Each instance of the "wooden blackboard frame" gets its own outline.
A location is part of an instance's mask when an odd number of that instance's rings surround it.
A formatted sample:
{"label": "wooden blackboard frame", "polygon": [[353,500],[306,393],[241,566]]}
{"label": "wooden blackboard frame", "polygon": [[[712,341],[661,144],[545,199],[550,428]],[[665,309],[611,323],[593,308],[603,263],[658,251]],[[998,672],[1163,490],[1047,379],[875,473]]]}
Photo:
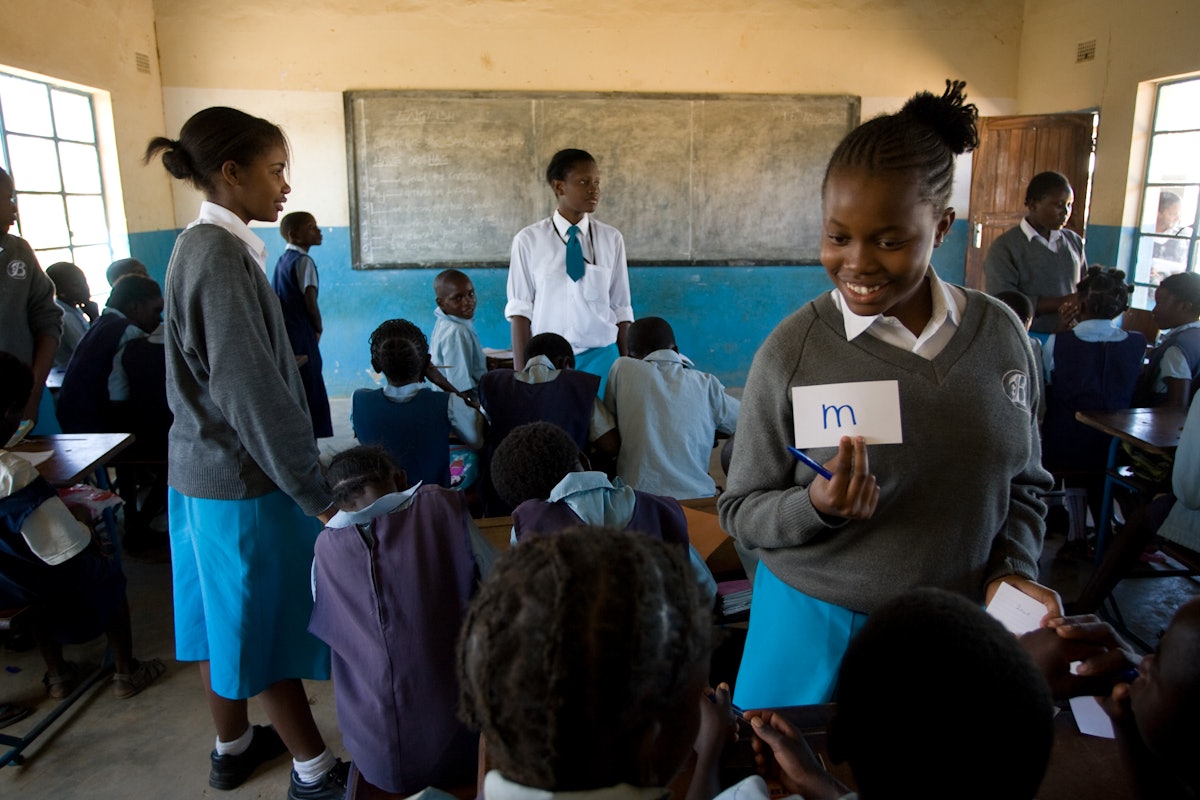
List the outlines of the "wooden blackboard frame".
{"label": "wooden blackboard frame", "polygon": [[[597,217],[624,230],[630,266],[799,265],[819,263],[820,179],[835,143],[859,122],[861,98],[847,95],[592,93],[366,90],[344,92],[353,268],[388,269],[444,267],[507,268],[510,238],[523,227],[547,216],[553,208],[553,195],[540,177],[552,152],[564,146],[581,146],[596,155],[605,184]],[[503,151],[489,164],[498,172],[518,170],[519,174],[497,178],[518,200],[503,211],[512,219],[479,219],[461,205],[450,216],[467,238],[440,252],[421,252],[427,241],[449,233],[431,209],[443,199],[427,186],[422,198],[420,181],[436,182],[436,173],[453,159],[422,150],[409,150],[404,170],[380,161],[422,144],[431,120],[450,123],[458,114],[479,112],[483,105],[522,121],[504,128]],[[389,214],[395,227],[397,215],[416,221],[406,234],[415,258],[389,257],[402,248],[379,234]],[[365,121],[399,103],[409,103],[385,138]],[[433,131],[433,142],[443,141],[466,161],[477,154],[465,145],[470,136],[456,129],[448,135]],[[418,183],[415,195],[385,195],[382,205],[364,200],[364,193],[379,195],[389,177],[396,183]],[[667,220],[662,237],[650,243],[646,219]],[[494,224],[485,240],[473,240],[476,221]],[[478,248],[470,257],[456,256],[448,250],[466,246]],[[464,193],[461,170],[447,190]],[[480,180],[467,169],[468,181]],[[623,225],[622,210],[632,218]]]}

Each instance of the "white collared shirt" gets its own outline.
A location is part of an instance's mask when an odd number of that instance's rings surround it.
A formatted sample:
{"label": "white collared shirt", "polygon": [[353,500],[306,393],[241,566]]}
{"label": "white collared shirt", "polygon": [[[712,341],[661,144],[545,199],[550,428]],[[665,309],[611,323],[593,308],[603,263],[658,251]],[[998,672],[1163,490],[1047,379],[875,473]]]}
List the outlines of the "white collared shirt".
{"label": "white collared shirt", "polygon": [[200,224],[214,224],[224,229],[242,241],[250,255],[265,273],[266,269],[267,248],[263,240],[251,231],[248,225],[227,208],[206,200],[202,202],[197,219],[188,225],[188,229]]}
{"label": "white collared shirt", "polygon": [[1054,229],[1050,231],[1050,236],[1048,240],[1044,237],[1030,224],[1026,218],[1022,218],[1020,225],[1021,230],[1031,242],[1035,241],[1055,253],[1059,252],[1065,244],[1065,237],[1060,229]]}
{"label": "white collared shirt", "polygon": [[[1154,392],[1161,393],[1168,391],[1164,380],[1172,378],[1189,381],[1193,378],[1185,352],[1177,346],[1171,345],[1164,353],[1159,362],[1158,373],[1154,378],[1155,382]],[[1200,327],[1200,320],[1173,328],[1167,333],[1173,333],[1177,331]]]}
{"label": "white collared shirt", "polygon": [[[297,265],[301,270],[297,275],[297,283],[302,292],[310,286],[319,289],[318,276],[315,266],[315,263],[311,257],[298,260]],[[308,257],[308,249],[289,243],[285,246],[285,250],[296,251]]]}
{"label": "white collared shirt", "polygon": [[931,266],[927,272],[932,300],[932,313],[929,321],[919,336],[915,336],[897,318],[884,315],[860,316],[852,313],[837,288],[831,291],[834,304],[842,314],[847,340],[851,341],[865,332],[886,343],[901,349],[909,351],[928,360],[935,358],[945,347],[956,331],[967,303],[966,293],[959,288],[946,283],[939,278],[935,270]]}

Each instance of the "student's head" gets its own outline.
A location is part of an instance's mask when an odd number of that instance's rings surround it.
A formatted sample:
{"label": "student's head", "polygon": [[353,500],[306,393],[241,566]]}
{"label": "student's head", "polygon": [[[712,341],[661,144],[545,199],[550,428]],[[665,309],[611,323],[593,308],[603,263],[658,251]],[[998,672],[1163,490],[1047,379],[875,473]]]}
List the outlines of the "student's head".
{"label": "student's head", "polygon": [[1084,278],[1076,285],[1080,301],[1080,315],[1082,319],[1113,319],[1123,313],[1128,307],[1131,288],[1126,282],[1126,274],[1121,270],[1094,265],[1088,268]]}
{"label": "student's head", "polygon": [[851,312],[865,317],[885,313],[906,322],[907,315],[919,313],[932,251],[945,238],[956,215],[949,205],[956,157],[977,145],[976,106],[966,103],[962,82],[947,82],[947,91],[940,97],[923,91],[909,100],[898,113],[874,118],[849,133],[833,152],[823,183],[823,231],[821,261]]}
{"label": "student's head", "polygon": [[323,235],[313,215],[309,212],[297,211],[284,215],[280,222],[280,232],[285,241],[289,243],[305,249],[320,245],[323,241]]}
{"label": "student's head", "polygon": [[131,274],[119,279],[114,286],[107,302],[107,306],[120,312],[141,329],[147,332],[153,332],[161,322],[164,303],[161,289],[152,278]]}
{"label": "student's head", "polygon": [[1200,741],[1200,729],[1195,725],[1200,712],[1200,671],[1195,667],[1200,661],[1200,599],[1192,599],[1178,610],[1162,638],[1157,652],[1144,658],[1139,668],[1139,675],[1130,686],[1130,700],[1138,730],[1147,747],[1162,760],[1178,770],[1194,774],[1199,771],[1193,764]]}
{"label": "student's head", "polygon": [[281,129],[272,123],[239,110],[225,107],[211,107],[198,112],[186,121],[177,140],[157,136],[148,144],[144,159],[147,163],[160,153],[164,167],[174,177],[186,181],[205,194],[208,199],[225,207],[245,222],[252,220],[275,222],[291,189],[285,178],[288,159],[288,143]]}
{"label": "student's head", "polygon": [[0,447],[3,447],[17,430],[22,419],[23,411],[32,390],[33,382],[33,374],[29,366],[15,356],[7,352],[0,351],[0,416]]}
{"label": "student's head", "polygon": [[536,422],[516,427],[502,440],[493,455],[491,469],[492,482],[497,492],[504,501],[514,508],[527,500],[534,499],[547,500],[555,486],[569,473],[583,469],[579,448],[567,432],[557,425],[547,422]]}
{"label": "student's head", "polygon": [[565,338],[556,333],[547,332],[538,334],[532,337],[527,344],[524,353],[525,363],[538,356],[544,356],[553,364],[556,369],[575,369],[575,360],[573,348]]}
{"label": "student's head", "polygon": [[660,317],[645,317],[639,319],[632,324],[627,332],[626,345],[629,356],[639,359],[644,358],[653,352],[664,349],[677,350],[673,329],[666,320]]}
{"label": "student's head", "polygon": [[375,329],[369,340],[372,369],[385,375],[389,384],[397,386],[413,383],[422,380],[429,358],[428,342],[421,330],[408,320],[392,319],[383,323]]}
{"label": "student's head", "polygon": [[447,315],[472,320],[476,307],[476,295],[472,280],[464,273],[453,268],[441,272],[435,277],[434,286],[437,306]]}
{"label": "student's head", "polygon": [[385,495],[407,489],[407,479],[403,470],[399,469],[385,449],[379,446],[361,445],[338,453],[332,458],[325,474],[337,506],[344,511],[356,511],[365,508]]}
{"label": "student's head", "polygon": [[[829,750],[837,761],[848,761],[864,800],[887,798],[1032,798],[1043,777],[1053,739],[1053,703],[1045,681],[1015,637],[974,603],[942,590],[922,589],[900,596],[874,612],[848,648],[839,671],[836,715],[829,732]],[[956,765],[954,772],[966,781],[939,782],[932,779],[928,754],[936,752],[939,762]]]}
{"label": "student's head", "polygon": [[1155,305],[1152,313],[1156,323],[1161,329],[1169,329],[1193,322],[1200,318],[1200,274],[1183,272],[1170,275],[1162,280],[1155,291]]}
{"label": "student's head", "polygon": [[112,262],[106,270],[106,279],[110,287],[115,286],[116,282],[126,275],[137,275],[149,277],[149,273],[145,265],[137,259],[133,258],[123,258]]}
{"label": "student's head", "polygon": [[1037,231],[1045,235],[1052,231],[1061,229],[1070,218],[1074,200],[1073,190],[1066,176],[1054,171],[1047,171],[1035,175],[1027,186],[1025,201],[1027,212],[1026,218]]}
{"label": "student's head", "polygon": [[506,778],[527,786],[552,791],[584,791],[623,783],[651,787],[665,786],[691,749],[699,723],[698,699],[706,680],[710,654],[711,620],[690,567],[677,549],[640,534],[585,528],[523,542],[501,558],[472,603],[462,630],[458,653],[462,718],[482,731],[491,760]]}
{"label": "student's head", "polygon": [[58,298],[69,305],[77,306],[87,302],[90,298],[90,289],[86,277],[81,269],[73,263],[67,262],[57,262],[47,267],[45,271],[55,285],[56,294]]}
{"label": "student's head", "polygon": [[1164,190],[1160,192],[1156,220],[1156,232],[1164,232],[1170,230],[1178,225],[1181,212],[1181,199],[1179,195],[1170,191]]}
{"label": "student's head", "polygon": [[1014,313],[1025,327],[1027,331],[1032,324],[1034,308],[1032,301],[1028,296],[1016,291],[1005,291],[997,294],[995,298],[1008,306]]}
{"label": "student's head", "polygon": [[17,211],[15,185],[9,173],[0,167],[0,237],[6,235],[11,227],[17,220]]}
{"label": "student's head", "polygon": [[600,173],[594,157],[586,151],[578,149],[564,149],[555,153],[547,167],[546,178],[557,198],[559,212],[570,221],[577,221],[583,214],[594,212],[597,208],[600,191]]}

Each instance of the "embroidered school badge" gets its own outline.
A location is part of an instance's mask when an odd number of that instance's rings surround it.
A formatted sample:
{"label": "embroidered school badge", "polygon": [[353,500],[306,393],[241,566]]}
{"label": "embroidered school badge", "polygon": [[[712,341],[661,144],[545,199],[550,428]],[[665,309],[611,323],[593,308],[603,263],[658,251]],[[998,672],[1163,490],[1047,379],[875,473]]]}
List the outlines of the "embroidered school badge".
{"label": "embroidered school badge", "polygon": [[28,270],[25,262],[18,260],[14,260],[8,264],[7,272],[9,277],[16,279],[25,279],[28,275]]}
{"label": "embroidered school badge", "polygon": [[1024,411],[1028,411],[1030,407],[1029,388],[1029,378],[1027,374],[1019,370],[1011,370],[1002,377],[1003,389],[1010,400],[1015,406]]}

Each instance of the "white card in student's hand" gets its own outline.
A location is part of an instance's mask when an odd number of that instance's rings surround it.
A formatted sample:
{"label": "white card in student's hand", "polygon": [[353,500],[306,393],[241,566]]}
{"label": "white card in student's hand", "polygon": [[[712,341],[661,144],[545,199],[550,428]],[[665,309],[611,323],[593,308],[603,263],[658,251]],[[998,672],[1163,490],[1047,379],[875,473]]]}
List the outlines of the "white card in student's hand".
{"label": "white card in student's hand", "polygon": [[863,436],[867,444],[890,444],[903,442],[902,433],[898,381],[890,380],[801,386],[792,387],[795,447],[802,449],[821,447],[837,447],[842,436]]}
{"label": "white card in student's hand", "polygon": [[1046,608],[1041,602],[1017,589],[1007,582],[1002,582],[985,610],[999,621],[1013,634],[1018,635],[1037,629],[1046,613]]}

